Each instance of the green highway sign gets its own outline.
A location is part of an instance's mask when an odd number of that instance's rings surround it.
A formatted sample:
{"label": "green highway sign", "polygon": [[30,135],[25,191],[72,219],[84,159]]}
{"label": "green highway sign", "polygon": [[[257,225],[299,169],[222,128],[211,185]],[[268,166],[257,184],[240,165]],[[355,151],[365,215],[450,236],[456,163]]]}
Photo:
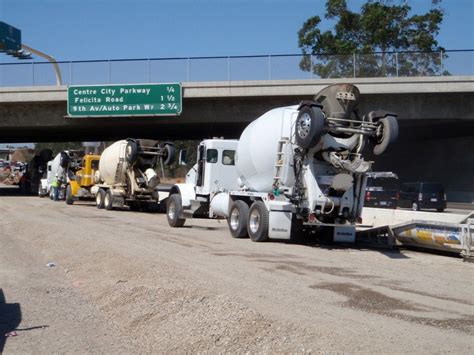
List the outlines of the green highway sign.
{"label": "green highway sign", "polygon": [[17,51],[21,49],[21,31],[18,29],[12,26],[0,21],[0,51]]}
{"label": "green highway sign", "polygon": [[134,84],[110,85],[70,86],[68,90],[67,109],[69,117],[143,116],[159,116],[180,115],[182,110],[182,89],[180,83],[172,83],[170,84]]}

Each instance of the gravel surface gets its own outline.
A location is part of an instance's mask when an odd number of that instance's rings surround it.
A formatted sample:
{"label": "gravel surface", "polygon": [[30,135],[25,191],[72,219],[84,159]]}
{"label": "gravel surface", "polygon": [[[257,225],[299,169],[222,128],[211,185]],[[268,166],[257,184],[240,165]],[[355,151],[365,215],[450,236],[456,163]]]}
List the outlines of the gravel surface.
{"label": "gravel surface", "polygon": [[[318,247],[277,242],[253,243],[247,239],[232,239],[224,222],[200,220],[187,221],[185,228],[173,229],[168,226],[165,215],[99,210],[87,203],[78,203],[73,206],[36,197],[2,196],[0,201],[0,350],[6,353],[110,352],[268,352],[441,353],[468,354],[474,351],[474,265],[456,258],[410,251],[395,252],[335,247]],[[18,336],[4,337],[5,333],[16,330]],[[52,261],[56,266],[46,267]]]}

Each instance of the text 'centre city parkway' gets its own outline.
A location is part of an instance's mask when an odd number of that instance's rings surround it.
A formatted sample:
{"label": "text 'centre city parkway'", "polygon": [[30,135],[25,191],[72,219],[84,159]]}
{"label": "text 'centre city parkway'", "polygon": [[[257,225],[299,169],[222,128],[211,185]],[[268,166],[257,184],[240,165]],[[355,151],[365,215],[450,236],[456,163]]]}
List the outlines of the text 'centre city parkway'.
{"label": "text 'centre city parkway'", "polygon": [[179,115],[182,110],[182,91],[181,84],[177,83],[171,84],[146,84],[91,86],[72,86],[68,87],[68,117],[121,116],[148,116],[171,115]]}

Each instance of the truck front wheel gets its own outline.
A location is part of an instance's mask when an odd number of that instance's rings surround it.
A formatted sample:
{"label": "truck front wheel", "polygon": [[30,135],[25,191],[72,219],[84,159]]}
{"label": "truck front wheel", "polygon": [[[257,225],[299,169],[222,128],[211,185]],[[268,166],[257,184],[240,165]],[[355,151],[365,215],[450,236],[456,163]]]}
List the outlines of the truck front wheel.
{"label": "truck front wheel", "polygon": [[169,197],[167,207],[167,218],[168,222],[171,227],[181,227],[185,224],[185,220],[184,218],[180,218],[182,214],[182,200],[180,195],[178,194],[173,194]]}
{"label": "truck front wheel", "polygon": [[248,205],[244,202],[240,200],[235,200],[231,205],[228,219],[227,219],[230,232],[233,238],[243,238],[248,237],[247,226],[247,222],[249,213],[249,209]]}
{"label": "truck front wheel", "polygon": [[269,218],[268,212],[265,205],[262,201],[255,201],[250,208],[248,219],[247,227],[248,233],[252,241],[257,242],[264,242],[268,240]]}

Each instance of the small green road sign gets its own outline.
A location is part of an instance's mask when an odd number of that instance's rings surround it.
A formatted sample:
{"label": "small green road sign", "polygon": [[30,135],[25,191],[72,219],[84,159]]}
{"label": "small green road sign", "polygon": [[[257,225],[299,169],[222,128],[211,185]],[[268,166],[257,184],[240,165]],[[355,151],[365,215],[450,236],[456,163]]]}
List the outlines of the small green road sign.
{"label": "small green road sign", "polygon": [[17,51],[21,49],[21,31],[18,29],[12,26],[0,21],[0,52],[9,51]]}
{"label": "small green road sign", "polygon": [[180,83],[171,83],[169,84],[134,84],[112,85],[72,86],[68,87],[68,95],[67,108],[69,117],[93,117],[136,116],[173,116],[180,115],[182,110],[182,89]]}

